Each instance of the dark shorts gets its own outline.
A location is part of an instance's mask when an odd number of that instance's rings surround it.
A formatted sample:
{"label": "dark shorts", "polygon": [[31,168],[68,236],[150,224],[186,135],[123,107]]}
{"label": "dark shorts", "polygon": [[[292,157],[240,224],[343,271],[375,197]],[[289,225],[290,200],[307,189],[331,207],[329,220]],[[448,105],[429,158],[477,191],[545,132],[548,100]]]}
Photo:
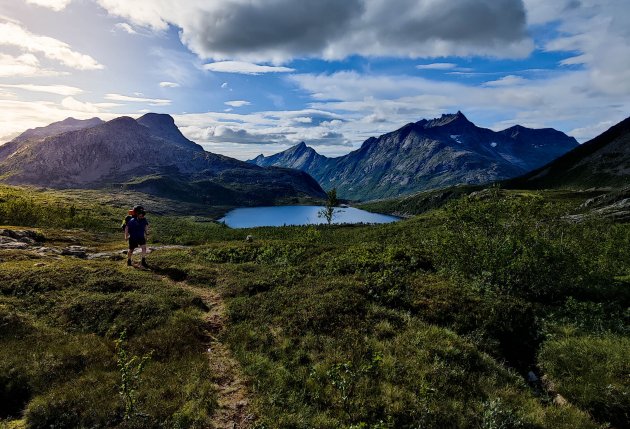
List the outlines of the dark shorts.
{"label": "dark shorts", "polygon": [[130,237],[129,240],[129,249],[132,250],[140,246],[145,245],[146,245],[146,239],[144,238],[135,238],[135,239]]}

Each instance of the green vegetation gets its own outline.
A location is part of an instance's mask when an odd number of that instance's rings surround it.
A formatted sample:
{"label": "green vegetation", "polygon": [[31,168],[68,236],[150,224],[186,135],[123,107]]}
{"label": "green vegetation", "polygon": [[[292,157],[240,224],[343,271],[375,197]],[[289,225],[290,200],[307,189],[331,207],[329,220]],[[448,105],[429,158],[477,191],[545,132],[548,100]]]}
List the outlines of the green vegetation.
{"label": "green vegetation", "polygon": [[[0,419],[33,427],[207,427],[217,406],[216,379],[203,352],[204,306],[195,295],[162,276],[196,287],[217,290],[227,306],[227,326],[218,339],[227,345],[247,376],[256,428],[571,428],[628,427],[630,307],[630,226],[593,218],[577,223],[567,218],[583,200],[583,194],[537,193],[491,189],[455,199],[410,220],[372,227],[335,225],[232,230],[221,225],[172,215],[151,217],[154,243],[192,245],[150,253],[148,261],[154,272],[126,269],[121,261],[35,258],[24,251],[0,251],[0,326]],[[542,385],[525,382],[529,370],[544,378]],[[120,364],[127,364],[129,384],[122,389]],[[112,238],[98,236],[103,248],[113,248]],[[565,406],[551,403],[556,392],[567,400]],[[44,237],[54,236],[56,229],[41,229]],[[121,400],[120,389],[128,391],[130,400]],[[128,339],[115,347],[125,329]],[[150,353],[142,372],[137,365]]]}
{"label": "green vegetation", "polygon": [[331,224],[335,216],[337,210],[336,208],[338,205],[337,193],[335,188],[334,188],[327,192],[327,199],[324,207],[318,213],[318,217],[325,219],[328,225]]}

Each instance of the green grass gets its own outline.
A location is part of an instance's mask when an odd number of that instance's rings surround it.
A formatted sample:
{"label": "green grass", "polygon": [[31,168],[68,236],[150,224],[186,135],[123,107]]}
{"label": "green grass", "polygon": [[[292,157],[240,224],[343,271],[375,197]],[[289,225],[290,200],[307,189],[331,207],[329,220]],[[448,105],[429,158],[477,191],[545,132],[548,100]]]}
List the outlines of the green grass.
{"label": "green grass", "polygon": [[122,405],[118,393],[120,375],[116,365],[114,341],[124,329],[129,334],[128,347],[130,353],[140,355],[153,352],[138,391],[140,416],[134,416],[132,423],[147,426],[165,423],[174,427],[178,419],[190,419],[185,415],[191,407],[198,410],[188,427],[204,427],[215,405],[216,397],[208,372],[207,362],[202,353],[203,345],[200,311],[193,296],[179,289],[173,289],[149,274],[110,263],[65,260],[47,261],[44,267],[36,267],[29,261],[0,264],[0,379],[1,417],[18,417],[24,412],[28,426],[34,428],[56,426],[71,427],[122,426]]}
{"label": "green grass", "polygon": [[[202,348],[202,306],[199,299],[159,278],[165,276],[201,287],[216,288],[226,301],[229,323],[220,340],[227,344],[248,377],[257,428],[596,428],[607,421],[623,428],[628,396],[627,357],[630,260],[630,225],[594,219],[576,224],[564,218],[578,207],[582,197],[560,192],[500,191],[496,189],[454,200],[409,220],[380,226],[312,226],[237,230],[170,212],[152,214],[152,244],[186,244],[185,248],[159,251],[148,255],[152,273],[126,269],[120,262],[35,259],[26,252],[0,252],[0,314],[0,417],[30,427],[207,427],[217,399]],[[132,423],[124,422],[114,343],[123,329],[129,334],[128,353],[139,356],[153,352],[138,389],[138,415]],[[105,232],[110,218],[121,210],[103,203],[109,196],[101,196],[102,223],[89,232],[63,231],[64,225],[43,218],[37,225],[47,243],[63,242],[63,236],[72,235],[108,250],[123,245],[118,231]],[[523,380],[529,369],[547,376],[571,405],[559,407]],[[18,196],[35,199],[33,207],[47,207],[62,194],[44,192],[33,196],[11,187]]]}

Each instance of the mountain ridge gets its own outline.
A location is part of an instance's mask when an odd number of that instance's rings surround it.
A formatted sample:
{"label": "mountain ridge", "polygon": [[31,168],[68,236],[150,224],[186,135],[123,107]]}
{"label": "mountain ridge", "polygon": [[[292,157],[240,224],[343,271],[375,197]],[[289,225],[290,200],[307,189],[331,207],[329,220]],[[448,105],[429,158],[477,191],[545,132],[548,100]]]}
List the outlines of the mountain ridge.
{"label": "mountain ridge", "polygon": [[551,188],[582,188],[587,187],[606,188],[630,185],[630,116],[594,138],[545,165],[524,175],[505,182],[505,186],[512,187],[533,188],[537,189],[542,187]]}
{"label": "mountain ridge", "polygon": [[169,115],[146,114],[137,120],[124,116],[91,126],[58,133],[58,127],[42,127],[37,137],[18,138],[0,147],[0,176],[4,182],[58,188],[88,188],[121,187],[159,195],[164,194],[212,204],[272,204],[281,200],[318,199],[325,198],[325,194],[317,182],[302,171],[279,168],[264,168],[231,158],[205,151],[202,147],[183,136]]}
{"label": "mountain ridge", "polygon": [[247,162],[262,166],[282,166],[302,169],[310,174],[326,189],[336,188],[340,197],[361,200],[379,199],[462,184],[481,184],[519,176],[578,146],[577,140],[559,131],[551,129],[533,129],[517,126],[497,132],[476,126],[461,112],[444,114],[437,118],[409,123],[394,131],[365,140],[359,148],[345,155],[332,159],[319,154],[303,142],[284,151],[267,157],[261,155]]}

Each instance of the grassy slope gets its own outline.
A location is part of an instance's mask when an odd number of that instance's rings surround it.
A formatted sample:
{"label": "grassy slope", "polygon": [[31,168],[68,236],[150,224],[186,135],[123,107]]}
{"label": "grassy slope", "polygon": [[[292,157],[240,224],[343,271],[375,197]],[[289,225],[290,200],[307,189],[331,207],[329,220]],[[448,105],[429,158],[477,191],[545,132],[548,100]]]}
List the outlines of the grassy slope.
{"label": "grassy slope", "polygon": [[[577,226],[553,220],[576,203],[569,198],[556,205],[533,193],[470,199],[401,223],[372,227],[296,227],[235,230],[182,218],[153,216],[154,242],[199,244],[191,248],[152,253],[148,261],[159,272],[180,274],[191,284],[219,289],[227,303],[231,324],[221,340],[228,344],[250,378],[258,427],[334,428],[437,427],[597,427],[587,413],[622,427],[624,404],[611,400],[628,397],[627,370],[617,356],[628,355],[627,297],[630,232],[628,226],[596,223]],[[116,390],[119,382],[113,343],[122,328],[128,328],[130,353],[140,355],[155,349],[139,388],[139,410],[168,427],[194,422],[201,427],[207,423],[216,401],[198,338],[201,311],[190,293],[167,288],[154,274],[121,269],[120,262],[69,259],[39,261],[27,252],[1,252],[0,339],[0,393],[17,400],[10,415],[26,406],[26,420],[32,428],[72,419],[69,424],[121,426],[121,404]],[[576,406],[555,407],[546,395],[537,398],[519,375],[537,364],[551,377],[557,390]],[[99,204],[100,213],[90,232],[71,232],[83,242],[111,249],[118,232],[106,233],[119,211]],[[622,338],[607,365],[605,356],[575,355],[574,350],[600,346],[608,338]],[[68,235],[58,218],[40,218],[35,225],[54,242]],[[35,214],[57,197],[46,194],[46,200],[33,202]],[[600,368],[593,374],[574,375],[583,367]],[[0,211],[10,201],[0,194]],[[611,382],[615,390],[600,400]],[[248,233],[256,237],[253,243],[243,242]],[[575,388],[586,383],[593,389]]]}

